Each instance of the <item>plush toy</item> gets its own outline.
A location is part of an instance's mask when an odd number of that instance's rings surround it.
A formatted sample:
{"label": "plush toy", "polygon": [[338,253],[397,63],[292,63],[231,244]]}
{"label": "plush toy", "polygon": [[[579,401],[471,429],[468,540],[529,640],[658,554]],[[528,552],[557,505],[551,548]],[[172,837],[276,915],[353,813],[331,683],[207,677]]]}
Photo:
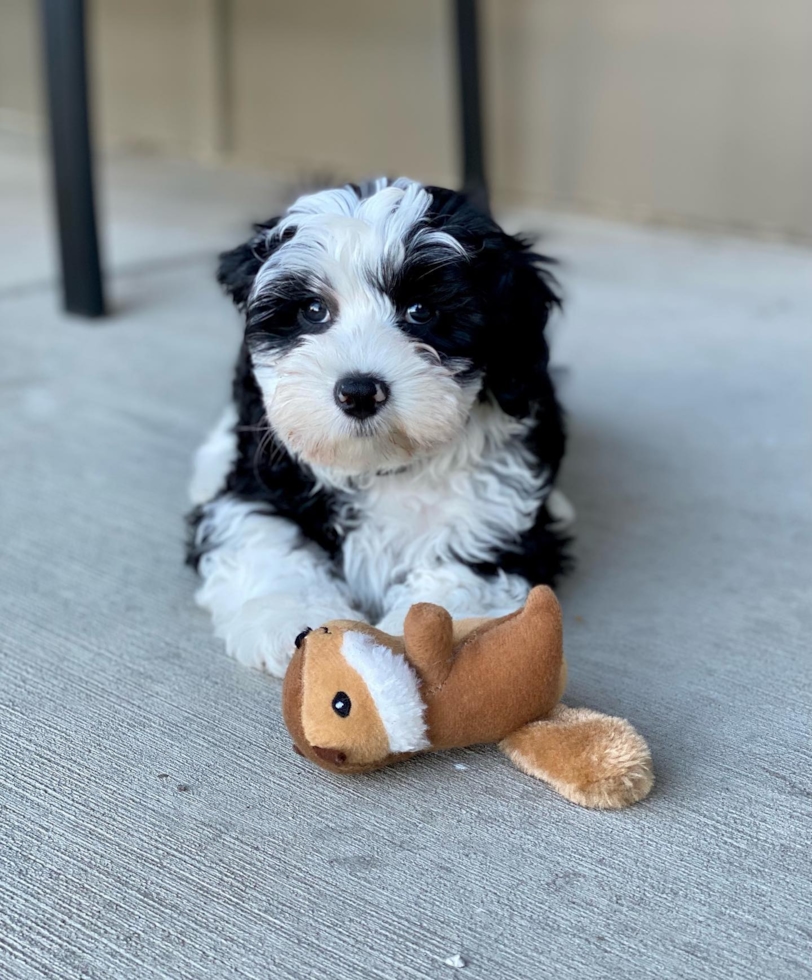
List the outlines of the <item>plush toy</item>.
{"label": "plush toy", "polygon": [[412,606],[405,619],[403,637],[391,636],[362,622],[334,621],[300,635],[283,684],[283,715],[297,752],[323,768],[338,773],[356,773],[375,769],[422,752],[493,743],[523,771],[546,782],[570,801],[589,807],[620,808],[646,797],[653,783],[650,753],[645,742],[627,721],[582,708],[569,708],[560,703],[566,680],[560,607],[550,588],[535,587],[522,610],[501,618],[453,620],[445,609],[425,602]]}

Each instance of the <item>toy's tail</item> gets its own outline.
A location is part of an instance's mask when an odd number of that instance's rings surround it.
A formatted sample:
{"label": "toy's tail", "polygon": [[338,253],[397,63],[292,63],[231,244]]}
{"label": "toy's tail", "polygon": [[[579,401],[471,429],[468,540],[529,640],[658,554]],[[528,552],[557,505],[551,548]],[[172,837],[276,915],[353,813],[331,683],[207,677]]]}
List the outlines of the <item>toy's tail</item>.
{"label": "toy's tail", "polygon": [[521,770],[544,781],[571,802],[584,806],[605,809],[618,809],[643,799],[653,786],[652,760],[646,742],[626,720],[601,714],[586,708],[569,708],[560,703],[547,719],[530,723],[500,742],[498,747]]}

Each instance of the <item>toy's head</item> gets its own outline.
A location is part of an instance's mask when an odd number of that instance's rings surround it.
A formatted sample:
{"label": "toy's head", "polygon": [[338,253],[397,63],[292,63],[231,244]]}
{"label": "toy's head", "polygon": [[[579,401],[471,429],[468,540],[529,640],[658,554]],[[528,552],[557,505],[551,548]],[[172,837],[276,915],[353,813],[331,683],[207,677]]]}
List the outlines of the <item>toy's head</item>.
{"label": "toy's head", "polygon": [[429,747],[424,719],[425,706],[420,691],[420,680],[404,655],[398,640],[362,623],[335,621],[296,637],[296,650],[286,673],[282,698],[283,716],[297,751],[322,767],[337,772],[356,772],[373,769]]}

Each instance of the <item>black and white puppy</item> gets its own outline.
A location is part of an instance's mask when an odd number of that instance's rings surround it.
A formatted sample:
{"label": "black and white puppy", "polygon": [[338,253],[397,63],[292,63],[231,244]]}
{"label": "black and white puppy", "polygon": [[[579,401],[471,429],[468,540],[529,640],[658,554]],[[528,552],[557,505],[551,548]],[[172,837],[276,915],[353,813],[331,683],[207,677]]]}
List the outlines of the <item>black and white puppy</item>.
{"label": "black and white puppy", "polygon": [[565,446],[561,415],[549,374],[545,325],[558,300],[545,261],[454,192],[400,179],[325,191],[300,198],[285,215],[258,226],[253,239],[221,257],[218,279],[245,316],[245,334],[237,365],[232,404],[196,456],[189,558],[203,579],[196,600],[212,614],[215,630],[237,660],[282,675],[298,631],[333,618],[366,618],[397,634],[412,602],[429,600],[447,607],[455,617],[504,614],[522,604],[531,583],[553,583],[565,563],[561,530],[570,508],[553,486]]}

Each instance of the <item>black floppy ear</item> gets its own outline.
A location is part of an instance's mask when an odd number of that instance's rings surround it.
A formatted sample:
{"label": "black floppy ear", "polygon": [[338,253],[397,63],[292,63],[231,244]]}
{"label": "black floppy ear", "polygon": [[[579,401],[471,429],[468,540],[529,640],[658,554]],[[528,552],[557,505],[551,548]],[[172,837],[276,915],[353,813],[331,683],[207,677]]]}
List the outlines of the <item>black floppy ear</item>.
{"label": "black floppy ear", "polygon": [[238,307],[242,308],[246,303],[256,276],[263,263],[280,243],[278,237],[273,235],[273,230],[281,219],[277,217],[263,223],[254,226],[255,234],[251,239],[234,249],[220,254],[217,275],[217,281]]}
{"label": "black floppy ear", "polygon": [[546,267],[551,261],[529,250],[528,243],[519,238],[503,234],[500,251],[499,270],[491,297],[493,301],[486,359],[486,385],[504,411],[515,417],[526,417],[537,407],[543,407],[553,396],[548,371],[549,351],[545,335],[545,328],[552,310],[560,304],[553,277]]}
{"label": "black floppy ear", "polygon": [[452,235],[462,244],[471,258],[474,287],[481,292],[487,309],[487,330],[482,351],[485,371],[485,385],[503,410],[515,417],[554,415],[552,430],[561,431],[560,414],[548,374],[549,353],[545,337],[545,328],[551,312],[560,302],[554,277],[549,270],[552,261],[530,250],[530,241],[504,233],[491,217],[478,209],[461,193],[429,186],[432,203],[428,218],[431,226]]}

